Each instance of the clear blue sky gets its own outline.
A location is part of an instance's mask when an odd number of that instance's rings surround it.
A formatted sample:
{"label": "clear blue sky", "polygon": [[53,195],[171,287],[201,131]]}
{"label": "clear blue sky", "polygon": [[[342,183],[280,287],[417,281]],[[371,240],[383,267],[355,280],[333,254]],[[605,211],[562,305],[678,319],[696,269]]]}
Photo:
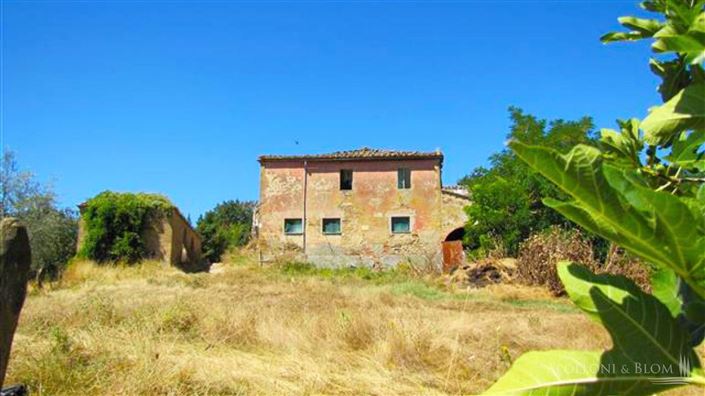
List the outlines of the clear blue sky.
{"label": "clear blue sky", "polygon": [[511,104],[544,118],[572,119],[592,115],[600,127],[614,127],[614,118],[643,117],[648,107],[660,102],[655,90],[657,79],[648,71],[648,45],[601,45],[599,35],[618,27],[616,17],[638,13],[637,1],[514,1],[414,2],[200,2],[139,1],[111,2],[2,2],[2,129],[4,146],[15,151],[21,166],[35,172],[41,181],[52,181],[63,205],[73,206],[103,190],[160,192],[167,195],[192,219],[225,199],[257,199],[259,154],[315,153],[366,147],[420,150],[442,149],[445,154],[444,182],[451,185],[502,147],[509,125],[507,109]]}

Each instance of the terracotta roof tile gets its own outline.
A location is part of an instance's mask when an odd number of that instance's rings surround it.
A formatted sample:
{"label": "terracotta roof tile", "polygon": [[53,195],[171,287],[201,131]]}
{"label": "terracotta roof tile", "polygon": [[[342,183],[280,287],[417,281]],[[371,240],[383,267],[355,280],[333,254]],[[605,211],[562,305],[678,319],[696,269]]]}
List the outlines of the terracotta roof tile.
{"label": "terracotta roof tile", "polygon": [[302,155],[263,155],[259,157],[259,161],[304,160],[310,160],[314,161],[319,160],[387,160],[408,159],[443,159],[443,154],[438,150],[434,152],[406,151],[375,149],[364,147],[356,150],[340,151],[324,154]]}

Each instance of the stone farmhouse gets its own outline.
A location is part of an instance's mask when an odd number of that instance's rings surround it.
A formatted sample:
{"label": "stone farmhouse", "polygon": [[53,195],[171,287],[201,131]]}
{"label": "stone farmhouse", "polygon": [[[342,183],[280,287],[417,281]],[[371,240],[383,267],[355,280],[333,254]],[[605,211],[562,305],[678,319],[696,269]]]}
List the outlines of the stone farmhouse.
{"label": "stone farmhouse", "polygon": [[267,155],[260,156],[260,197],[253,223],[261,260],[266,262],[285,254],[291,254],[320,266],[340,267],[347,266],[392,267],[404,262],[414,265],[432,265],[449,269],[463,260],[462,239],[467,218],[463,208],[471,202],[462,187],[443,188],[441,180],[443,157],[441,152],[394,151],[362,148],[357,150],[336,152],[328,154],[287,156]]}

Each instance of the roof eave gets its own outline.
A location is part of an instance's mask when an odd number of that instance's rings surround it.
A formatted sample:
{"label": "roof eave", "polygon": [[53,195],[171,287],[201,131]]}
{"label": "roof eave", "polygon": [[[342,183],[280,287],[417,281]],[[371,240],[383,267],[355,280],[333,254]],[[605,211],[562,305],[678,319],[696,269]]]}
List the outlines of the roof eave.
{"label": "roof eave", "polygon": [[257,161],[261,163],[266,162],[304,161],[317,162],[332,162],[355,161],[386,161],[390,160],[392,161],[415,160],[438,160],[443,161],[444,157],[443,155],[437,155],[410,156],[371,157],[354,157],[346,158],[324,157],[308,157],[304,156],[288,157],[274,157],[260,156]]}

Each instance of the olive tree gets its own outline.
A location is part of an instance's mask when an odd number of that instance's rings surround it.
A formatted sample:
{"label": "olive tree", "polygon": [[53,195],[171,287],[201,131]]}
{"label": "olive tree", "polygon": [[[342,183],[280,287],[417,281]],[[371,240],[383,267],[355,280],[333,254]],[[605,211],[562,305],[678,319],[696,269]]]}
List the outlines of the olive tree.
{"label": "olive tree", "polygon": [[32,253],[32,271],[40,280],[45,274],[55,278],[75,253],[78,228],[77,215],[75,211],[70,209],[59,208],[56,201],[56,196],[51,186],[39,183],[31,172],[20,170],[13,152],[5,151],[2,159],[0,173],[0,212],[3,217],[16,217],[27,227]]}

